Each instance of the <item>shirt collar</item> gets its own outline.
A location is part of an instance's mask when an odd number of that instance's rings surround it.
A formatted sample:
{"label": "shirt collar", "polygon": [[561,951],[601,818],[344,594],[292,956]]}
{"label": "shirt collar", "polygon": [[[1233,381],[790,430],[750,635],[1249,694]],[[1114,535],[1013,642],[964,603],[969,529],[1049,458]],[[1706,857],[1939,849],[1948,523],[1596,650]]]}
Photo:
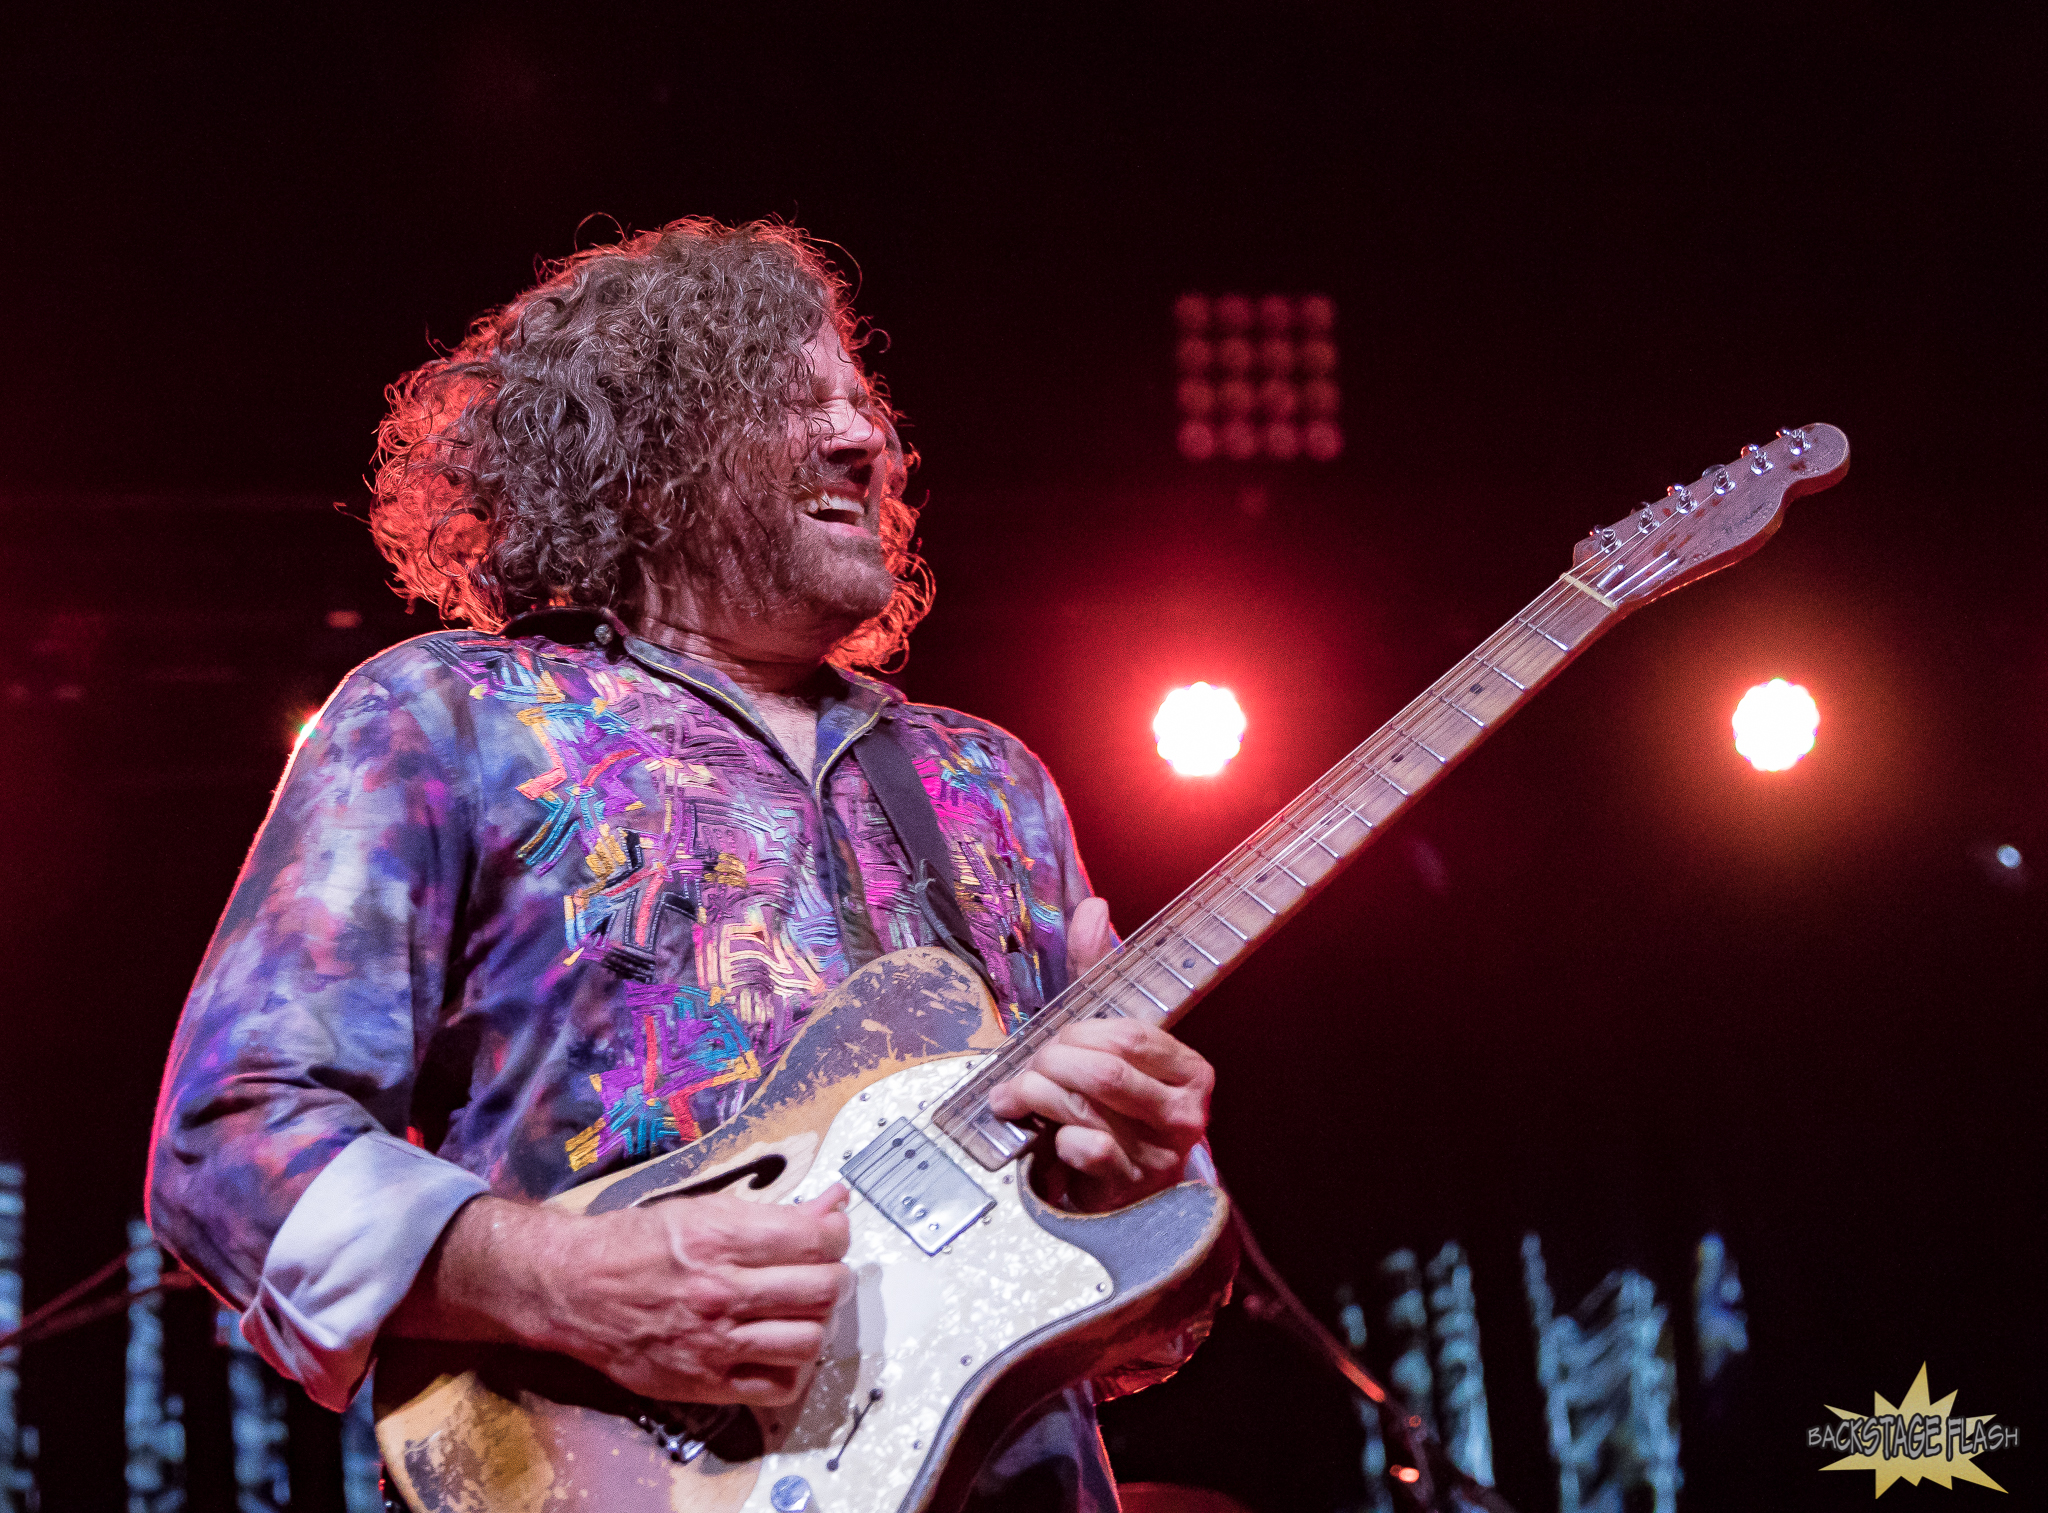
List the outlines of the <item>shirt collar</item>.
{"label": "shirt collar", "polygon": [[[652,673],[684,684],[746,724],[773,748],[773,737],[756,707],[744,691],[726,675],[703,661],[636,636],[611,609],[552,605],[515,617],[499,631],[507,638],[538,633],[564,644],[599,646],[607,655],[625,655]],[[819,712],[817,751],[814,756],[816,778],[821,781],[845,750],[893,706],[905,702],[899,690],[880,679],[828,665],[827,690]]]}

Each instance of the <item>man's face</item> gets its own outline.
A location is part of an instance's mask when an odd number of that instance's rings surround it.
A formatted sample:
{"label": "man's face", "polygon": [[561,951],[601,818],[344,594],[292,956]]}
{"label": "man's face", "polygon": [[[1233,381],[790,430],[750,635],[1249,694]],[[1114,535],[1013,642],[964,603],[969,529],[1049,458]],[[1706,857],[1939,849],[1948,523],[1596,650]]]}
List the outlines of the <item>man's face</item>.
{"label": "man's face", "polygon": [[773,579],[784,609],[842,623],[848,631],[882,611],[897,586],[886,565],[879,533],[883,502],[892,488],[901,488],[901,456],[886,425],[874,416],[866,382],[829,326],[806,347],[812,389],[791,421],[790,445],[799,467],[788,540],[775,553]]}

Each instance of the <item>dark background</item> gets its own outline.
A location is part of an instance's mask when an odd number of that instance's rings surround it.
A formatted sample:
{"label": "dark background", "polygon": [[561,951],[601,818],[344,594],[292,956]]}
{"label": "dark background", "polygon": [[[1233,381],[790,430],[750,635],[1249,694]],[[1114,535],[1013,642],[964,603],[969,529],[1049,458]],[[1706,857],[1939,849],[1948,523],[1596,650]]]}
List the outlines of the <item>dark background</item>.
{"label": "dark background", "polygon": [[[1525,1511],[1553,1506],[1516,1245],[1539,1231],[1564,1306],[1621,1264],[1646,1270],[1675,1315],[1690,1507],[1846,1506],[1871,1496],[1864,1476],[1820,1475],[1804,1431],[1928,1371],[1934,1395],[2039,1433],[2039,1133],[2048,668],[2038,427],[2041,49],[2003,13],[1960,8],[1270,6],[1027,10],[1004,22],[876,9],[563,8],[138,20],[62,6],[14,33],[4,99],[6,355],[0,411],[6,998],[0,1041],[0,1139],[28,1163],[31,1306],[118,1249],[138,1188],[156,1079],[184,989],[301,717],[354,660],[428,625],[388,594],[356,512],[383,385],[572,248],[686,213],[789,216],[844,247],[923,466],[925,546],[942,588],[902,683],[1014,728],[1060,775],[1099,888],[1133,926],[1550,580],[1578,536],[1785,425],[1827,419],[1855,442],[1850,480],[1799,505],[1762,556],[1635,619],[1591,653],[1187,1024],[1221,1071],[1214,1144],[1269,1252],[1316,1307],[1394,1248],[1460,1239],[1474,1258],[1501,1488]],[[1357,1430],[1343,1395],[1288,1343],[1234,1312],[1180,1380],[1107,1416],[1121,1473],[1227,1487],[1262,1510],[1334,1508],[1356,1496]],[[1328,292],[1339,305],[1347,453],[1333,466],[1193,466],[1174,454],[1171,301],[1186,290]],[[26,1354],[23,1417],[42,1426],[45,1507],[120,1506],[119,1320]],[[1214,783],[1172,779],[1146,731],[1162,691],[1197,676],[1235,687],[1252,721],[1244,755]],[[1698,1394],[1689,1361],[1691,1246],[1722,1231],[1747,1283],[1753,1351],[1719,1399]],[[1727,736],[1737,695],[1771,675],[1806,683],[1823,710],[1819,748],[1787,775],[1752,773]],[[193,1505],[229,1505],[219,1374],[189,1296],[171,1310],[193,1399]],[[2024,1500],[2039,1451],[2022,1447],[1984,1465]],[[338,1496],[304,1435],[300,1507]],[[2033,887],[1988,864],[1999,842],[2028,856]]]}

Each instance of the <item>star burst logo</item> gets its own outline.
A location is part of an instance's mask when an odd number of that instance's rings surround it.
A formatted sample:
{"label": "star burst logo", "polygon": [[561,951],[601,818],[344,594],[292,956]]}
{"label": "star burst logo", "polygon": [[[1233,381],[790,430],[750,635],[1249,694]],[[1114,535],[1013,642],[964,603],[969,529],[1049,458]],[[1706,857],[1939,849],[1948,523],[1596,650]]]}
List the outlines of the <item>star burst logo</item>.
{"label": "star burst logo", "polygon": [[1875,1474],[1875,1496],[1881,1496],[1897,1480],[1917,1485],[1924,1479],[1949,1489],[1958,1481],[1976,1483],[2004,1493],[2005,1489],[1974,1462],[1977,1455],[2018,1444],[2014,1426],[1996,1423],[1994,1414],[1961,1416],[1950,1413],[1958,1394],[1953,1391],[1938,1401],[1931,1401],[1924,1362],[1910,1388],[1896,1406],[1875,1393],[1875,1412],[1865,1415],[1827,1405],[1840,1422],[1808,1431],[1808,1446],[1851,1452],[1819,1469],[1826,1471],[1869,1470]]}

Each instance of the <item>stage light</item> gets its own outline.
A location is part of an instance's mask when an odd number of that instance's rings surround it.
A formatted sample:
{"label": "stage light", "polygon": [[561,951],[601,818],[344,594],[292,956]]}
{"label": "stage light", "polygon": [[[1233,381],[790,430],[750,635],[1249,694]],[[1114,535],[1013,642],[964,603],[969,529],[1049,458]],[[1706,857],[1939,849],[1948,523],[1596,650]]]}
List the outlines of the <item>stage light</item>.
{"label": "stage light", "polygon": [[1749,688],[1738,704],[1732,719],[1736,748],[1758,771],[1782,771],[1788,769],[1813,748],[1819,719],[1817,706],[1805,687],[1777,679]]}
{"label": "stage light", "polygon": [[1157,712],[1152,726],[1159,753],[1181,777],[1212,776],[1218,773],[1238,754],[1247,721],[1231,690],[1199,682],[1170,691]]}
{"label": "stage light", "polygon": [[[1341,396],[1333,376],[1339,360],[1334,340],[1335,308],[1328,296],[1267,294],[1255,301],[1243,295],[1206,296],[1190,292],[1176,301],[1178,388],[1181,454],[1197,462],[1219,454],[1240,463],[1254,459],[1332,461],[1345,449],[1337,414]],[[1193,421],[1214,429],[1194,431]]]}
{"label": "stage light", "polygon": [[1303,445],[1299,430],[1286,420],[1274,420],[1260,432],[1262,445],[1267,455],[1277,460],[1290,460],[1299,454]]}
{"label": "stage light", "polygon": [[2017,847],[2010,844],[2002,844],[1995,849],[1994,856],[1999,865],[2010,871],[2017,871],[2023,864],[2022,854]]}
{"label": "stage light", "polygon": [[1304,447],[1310,457],[1318,461],[1330,461],[1340,454],[1344,444],[1341,430],[1331,420],[1320,419],[1310,422],[1303,432]]}

